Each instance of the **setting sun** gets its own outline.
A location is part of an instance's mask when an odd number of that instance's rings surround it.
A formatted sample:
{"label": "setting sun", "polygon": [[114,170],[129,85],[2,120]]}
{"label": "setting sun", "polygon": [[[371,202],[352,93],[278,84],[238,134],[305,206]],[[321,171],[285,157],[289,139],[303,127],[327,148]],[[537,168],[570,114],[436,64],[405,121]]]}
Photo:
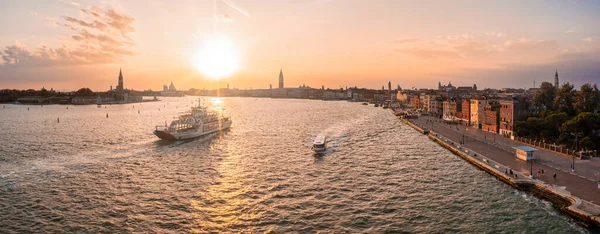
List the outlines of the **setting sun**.
{"label": "setting sun", "polygon": [[192,65],[206,76],[213,79],[218,79],[230,76],[233,73],[237,70],[239,61],[239,53],[232,40],[228,37],[224,35],[214,33],[216,34],[210,34],[202,43],[199,49],[196,53]]}

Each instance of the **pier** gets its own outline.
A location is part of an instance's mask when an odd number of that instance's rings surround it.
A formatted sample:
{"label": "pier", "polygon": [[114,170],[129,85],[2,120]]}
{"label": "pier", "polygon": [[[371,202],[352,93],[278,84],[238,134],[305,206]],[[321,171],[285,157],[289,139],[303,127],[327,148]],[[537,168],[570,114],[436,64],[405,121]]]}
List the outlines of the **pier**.
{"label": "pier", "polygon": [[[442,120],[421,115],[418,119],[400,119],[405,123],[419,132],[427,135],[432,140],[474,165],[513,187],[530,193],[536,196],[551,202],[560,210],[580,221],[585,225],[590,226],[600,227],[600,189],[598,185],[597,171],[594,166],[597,162],[589,163],[582,167],[578,165],[581,171],[572,172],[569,168],[564,168],[566,163],[570,158],[540,148],[536,153],[538,158],[531,163],[516,159],[514,146],[523,144],[506,139],[501,136],[496,136],[493,140],[477,130],[467,126],[445,124]],[[506,172],[510,170],[513,171],[514,176]],[[543,170],[543,174],[537,172]],[[534,178],[528,178],[532,174]],[[554,180],[553,174],[557,174]]]}

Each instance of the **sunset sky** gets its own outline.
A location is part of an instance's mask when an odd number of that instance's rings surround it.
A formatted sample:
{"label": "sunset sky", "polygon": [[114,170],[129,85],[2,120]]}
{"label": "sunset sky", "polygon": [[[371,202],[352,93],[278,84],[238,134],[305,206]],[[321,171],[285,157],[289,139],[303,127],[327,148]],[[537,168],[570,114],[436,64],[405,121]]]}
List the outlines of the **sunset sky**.
{"label": "sunset sky", "polygon": [[[390,81],[405,88],[417,87],[434,88],[440,80],[443,84],[470,85],[475,83],[481,88],[532,87],[534,82],[551,81],[557,68],[562,82],[570,82],[578,86],[585,82],[600,83],[600,1],[456,1],[278,0],[188,0],[162,1],[2,0],[0,4],[0,88],[38,89],[42,87],[66,90],[88,87],[98,92],[116,86],[119,68],[123,69],[126,88],[138,90],[162,90],[162,85],[172,82],[180,89],[225,87],[229,83],[231,87],[259,89],[277,85],[279,70],[283,69],[287,88],[304,84],[314,87],[328,87],[353,86],[378,88]],[[216,51],[219,55],[232,53],[237,65],[224,68],[232,74],[218,80],[206,78],[204,70],[222,65],[220,61],[231,62],[229,57],[213,59],[214,52],[207,52],[207,41],[227,38],[226,52]]]}

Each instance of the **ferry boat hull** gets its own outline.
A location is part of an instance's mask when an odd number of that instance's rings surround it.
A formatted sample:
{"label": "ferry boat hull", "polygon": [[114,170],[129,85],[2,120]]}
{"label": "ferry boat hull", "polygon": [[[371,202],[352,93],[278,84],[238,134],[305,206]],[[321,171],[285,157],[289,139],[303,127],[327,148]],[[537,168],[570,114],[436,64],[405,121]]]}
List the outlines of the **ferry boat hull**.
{"label": "ferry boat hull", "polygon": [[197,138],[213,133],[222,131],[229,128],[233,122],[230,120],[227,121],[223,121],[220,127],[211,131],[202,131],[202,129],[198,128],[197,130],[193,131],[176,132],[172,133],[167,130],[168,129],[162,130],[155,130],[154,133],[156,136],[163,140],[171,141],[186,140]]}

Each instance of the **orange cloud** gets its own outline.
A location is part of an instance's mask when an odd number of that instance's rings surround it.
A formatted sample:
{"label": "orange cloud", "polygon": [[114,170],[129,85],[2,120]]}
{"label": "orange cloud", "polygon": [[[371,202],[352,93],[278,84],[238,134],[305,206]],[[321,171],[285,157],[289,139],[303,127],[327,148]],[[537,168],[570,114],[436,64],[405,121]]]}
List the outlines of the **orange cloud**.
{"label": "orange cloud", "polygon": [[135,20],[134,18],[111,8],[104,10],[101,8],[92,6],[87,9],[80,9],[80,11],[93,20],[80,19],[68,16],[62,16],[63,22],[56,23],[56,25],[67,27],[76,33],[62,42],[65,43],[57,48],[49,48],[45,46],[41,46],[35,50],[30,50],[20,45],[6,46],[4,50],[0,52],[4,66],[36,66],[86,64],[108,63],[120,60],[125,56],[129,56],[134,54],[130,47],[136,45],[127,34],[131,32],[135,31],[132,25]]}

